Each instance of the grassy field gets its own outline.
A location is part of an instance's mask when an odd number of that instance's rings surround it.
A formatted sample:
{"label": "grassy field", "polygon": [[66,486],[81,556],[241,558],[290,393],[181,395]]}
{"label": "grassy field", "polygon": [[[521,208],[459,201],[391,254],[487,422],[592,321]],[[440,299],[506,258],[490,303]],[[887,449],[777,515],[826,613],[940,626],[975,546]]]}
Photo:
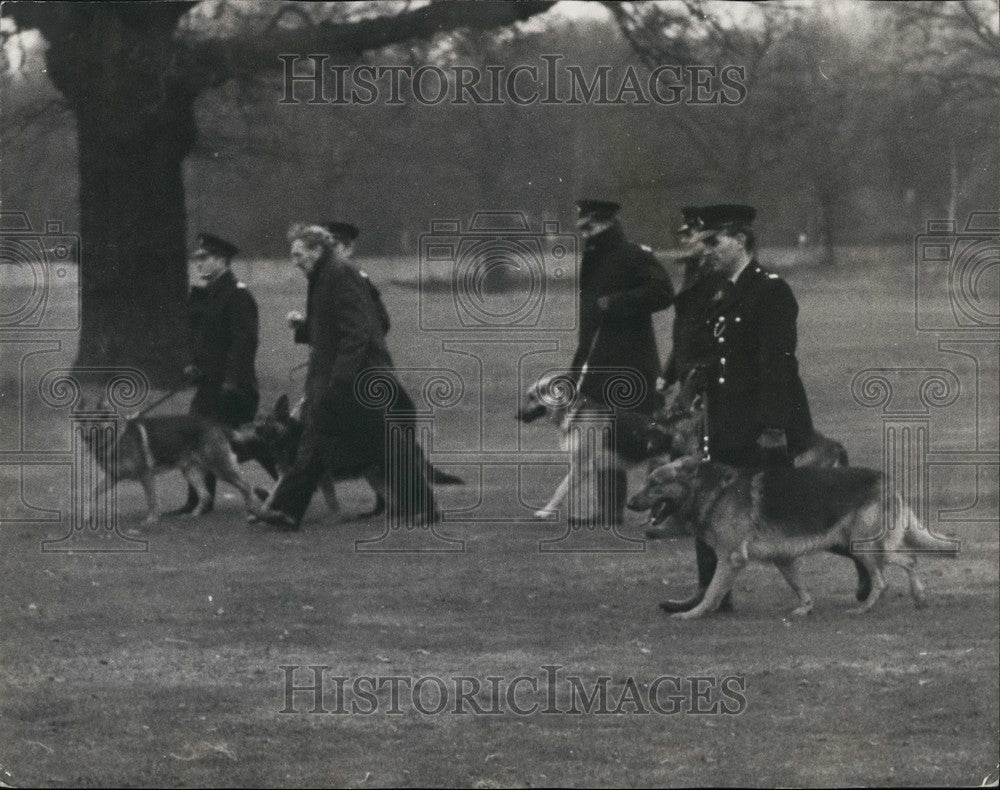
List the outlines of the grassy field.
{"label": "grassy field", "polygon": [[[328,523],[318,496],[300,533],[282,534],[245,523],[239,500],[227,495],[209,517],[144,526],[141,487],[125,483],[118,498],[122,529],[149,542],[143,554],[42,553],[40,541],[65,536],[69,521],[29,523],[19,502],[17,467],[1,465],[0,554],[0,780],[9,785],[429,786],[974,785],[997,777],[1000,625],[996,468],[969,464],[997,452],[996,338],[963,356],[938,347],[952,336],[916,331],[910,252],[883,250],[834,273],[811,268],[786,273],[800,303],[800,360],[817,427],[845,443],[855,464],[883,465],[883,413],[852,398],[851,379],[865,368],[905,368],[890,407],[902,413],[920,406],[912,371],[945,369],[961,383],[955,399],[927,415],[932,464],[928,472],[930,524],[963,540],[959,558],[923,561],[931,608],[915,610],[900,571],[879,606],[866,617],[848,617],[854,583],[849,563],[825,555],[804,564],[817,606],[809,619],[789,619],[793,597],[774,568],[753,565],[738,581],[735,613],[683,624],[668,619],[657,608],[658,600],[689,588],[695,576],[691,541],[648,542],[638,552],[570,553],[540,551],[540,542],[565,534],[566,524],[532,524],[530,511],[544,502],[563,470],[548,457],[517,474],[512,456],[557,448],[555,432],[542,425],[520,433],[513,417],[521,380],[569,359],[573,332],[531,337],[420,330],[417,289],[386,284],[382,292],[393,316],[391,350],[414,394],[428,367],[453,370],[462,383],[454,402],[435,417],[433,451],[469,484],[440,490],[444,536],[465,542],[462,554],[357,553],[354,542],[380,536],[380,522]],[[284,666],[329,665],[328,677],[471,678],[482,681],[481,704],[504,709],[497,716],[452,713],[422,714],[406,693],[399,714],[384,689],[373,714],[312,714],[312,697],[300,693],[287,713]],[[649,712],[649,706],[623,704],[619,713],[570,713],[568,675],[589,688],[605,677],[613,701],[634,686],[643,697],[659,678],[739,678],[745,703],[737,715]],[[256,264],[241,271],[263,306],[259,368],[265,402],[301,388],[303,351],[291,345],[283,315],[303,302],[304,284],[290,271]],[[66,413],[42,410],[33,392],[39,373],[72,358],[72,337],[59,336],[63,347],[48,356],[16,358],[32,350],[13,342],[4,347],[2,417],[36,448],[66,447]],[[560,666],[556,714],[516,715],[503,693],[519,675],[543,680],[550,665]],[[69,470],[43,466],[24,471],[23,491],[31,506],[69,512]],[[363,261],[381,283],[415,277],[415,262]],[[361,481],[341,484],[344,508],[363,509],[372,497]],[[158,479],[164,508],[184,497],[179,474]],[[944,279],[937,298],[920,307],[940,319],[950,312]],[[668,351],[671,310],[656,316],[662,355]],[[545,683],[533,694],[526,681],[517,702],[545,702]],[[423,294],[427,310],[444,309],[446,292]],[[641,538],[642,519],[631,514],[622,535]],[[6,426],[0,450],[16,448]],[[333,681],[329,681],[325,707],[335,708]],[[433,709],[436,698],[432,687],[420,698]],[[311,679],[304,668],[293,677],[300,686]],[[265,481],[259,468],[246,469],[255,482]]]}

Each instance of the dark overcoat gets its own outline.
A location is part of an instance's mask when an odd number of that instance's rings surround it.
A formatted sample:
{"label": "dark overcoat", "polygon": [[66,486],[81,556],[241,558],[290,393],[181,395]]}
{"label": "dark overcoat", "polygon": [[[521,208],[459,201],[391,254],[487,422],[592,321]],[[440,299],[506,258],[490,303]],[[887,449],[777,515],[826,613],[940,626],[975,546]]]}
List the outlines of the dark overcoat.
{"label": "dark overcoat", "polygon": [[713,460],[737,464],[753,465],[760,456],[756,443],[763,429],[779,428],[785,431],[791,457],[809,445],[813,432],[807,397],[799,374],[796,354],[798,305],[788,284],[776,274],[770,273],[753,260],[746,267],[736,281],[719,290],[703,322],[700,346],[709,349],[707,399],[709,446]]}
{"label": "dark overcoat", "polygon": [[[578,344],[571,366],[573,373],[581,378],[581,392],[601,404],[621,405],[617,398],[608,399],[608,389],[613,386],[614,370],[628,370],[641,381],[645,395],[635,407],[641,410],[651,410],[655,403],[655,385],[660,363],[651,314],[669,306],[674,295],[669,276],[648,248],[628,242],[619,223],[586,241],[580,268],[578,312],[579,323]],[[602,297],[607,297],[608,305],[603,311],[597,302]]]}
{"label": "dark overcoat", "polygon": [[[386,412],[412,412],[412,403],[393,372],[393,362],[386,345],[381,311],[375,302],[366,278],[352,265],[334,262],[323,257],[310,276],[306,324],[296,335],[296,340],[310,343],[309,368],[305,384],[303,442],[325,444],[326,463],[332,472],[343,474],[356,473],[384,462]],[[358,374],[376,368],[385,390],[378,385],[365,387]],[[388,402],[382,400],[380,390],[391,393]]]}
{"label": "dark overcoat", "polygon": [[259,402],[259,393],[255,367],[255,360],[258,344],[258,307],[250,291],[227,269],[205,288],[192,288],[189,299],[189,322],[194,365],[202,372],[191,407],[192,411],[233,427],[253,419]]}

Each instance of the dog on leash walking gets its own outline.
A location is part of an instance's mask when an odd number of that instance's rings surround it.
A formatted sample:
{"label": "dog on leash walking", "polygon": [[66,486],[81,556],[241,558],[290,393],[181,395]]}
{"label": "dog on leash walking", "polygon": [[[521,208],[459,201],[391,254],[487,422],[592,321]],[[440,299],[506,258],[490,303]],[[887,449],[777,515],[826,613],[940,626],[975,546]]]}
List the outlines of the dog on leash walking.
{"label": "dog on leash walking", "polygon": [[[649,453],[663,456],[669,460],[687,456],[699,456],[703,450],[705,417],[704,386],[705,369],[695,366],[683,382],[676,383],[665,396],[664,406],[655,414],[649,430]],[[835,468],[848,466],[848,453],[842,444],[814,430],[808,446],[792,459],[792,465],[797,468]],[[858,579],[856,596],[859,601],[866,600],[871,592],[871,581],[865,565],[851,553],[848,545],[833,545],[829,550],[854,562]],[[676,531],[679,515],[650,524],[645,533],[648,539],[660,539]]]}
{"label": "dog on leash walking", "polygon": [[[288,395],[280,395],[271,412],[258,417],[254,422],[240,427],[233,435],[234,444],[253,446],[262,445],[268,455],[273,461],[279,481],[293,466],[303,430],[303,423],[291,409]],[[366,518],[377,516],[384,512],[386,499],[384,476],[379,468],[372,467],[352,472],[324,473],[319,486],[330,513],[342,520],[349,519],[342,515],[335,485],[337,481],[363,477],[375,492],[376,502],[372,510],[349,518]],[[431,482],[440,485],[462,485],[465,481],[431,466]],[[384,442],[384,436],[372,436],[372,442]]]}
{"label": "dog on leash walking", "polygon": [[689,611],[671,615],[684,619],[700,617],[715,609],[749,560],[774,563],[800,601],[792,613],[798,617],[810,613],[814,602],[800,575],[798,560],[802,555],[847,545],[871,576],[871,589],[865,600],[850,612],[869,612],[886,588],[885,571],[889,564],[900,564],[908,574],[911,594],[918,608],[926,605],[925,589],[915,567],[918,552],[957,556],[958,542],[932,535],[897,494],[889,503],[883,502],[883,473],[862,467],[741,469],[686,456],[659,467],[650,474],[644,487],[628,502],[632,510],[649,510],[654,524],[664,523],[673,514],[673,529],[701,538],[715,551],[719,564],[700,604]]}
{"label": "dog on leash walking", "polygon": [[179,470],[197,493],[199,501],[191,516],[200,516],[207,506],[209,495],[204,482],[204,474],[210,473],[238,489],[243,497],[247,510],[258,517],[265,513],[250,485],[240,473],[228,430],[201,415],[181,415],[147,416],[118,420],[117,438],[105,427],[84,428],[82,439],[105,474],[95,488],[89,504],[93,506],[122,480],[137,480],[143,485],[147,503],[146,523],[157,522],[159,515],[155,479],[157,474],[174,469]]}
{"label": "dog on leash walking", "polygon": [[[558,428],[561,434],[561,448],[569,453],[570,469],[560,482],[548,503],[534,513],[536,519],[550,519],[557,516],[560,506],[571,492],[592,491],[594,486],[588,484],[591,478],[603,470],[599,467],[612,465],[627,471],[657,453],[649,449],[650,418],[646,414],[625,410],[607,412],[608,419],[614,419],[616,439],[613,448],[604,440],[599,447],[580,440],[584,414],[593,414],[596,405],[576,392],[576,383],[564,374],[549,371],[530,385],[517,415],[519,421],[528,424],[544,419]],[[595,413],[605,414],[603,410]]]}

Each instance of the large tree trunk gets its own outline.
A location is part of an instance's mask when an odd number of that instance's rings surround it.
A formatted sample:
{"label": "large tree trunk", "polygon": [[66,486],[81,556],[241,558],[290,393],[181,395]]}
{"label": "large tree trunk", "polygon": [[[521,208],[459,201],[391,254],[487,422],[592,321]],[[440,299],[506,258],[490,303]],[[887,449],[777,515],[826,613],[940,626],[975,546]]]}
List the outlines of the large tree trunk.
{"label": "large tree trunk", "polygon": [[185,213],[182,167],[185,151],[177,149],[177,138],[172,128],[148,129],[140,139],[120,140],[103,125],[85,116],[79,118],[79,137],[82,257],[80,275],[83,315],[77,366],[135,366],[157,383],[165,385],[176,381],[186,356],[185,304],[187,288]]}
{"label": "large tree trunk", "polygon": [[78,128],[82,251],[80,269],[82,321],[77,367],[134,367],[143,371],[155,385],[176,384],[187,355],[184,306],[187,290],[185,214],[182,164],[195,139],[193,104],[195,93],[179,78],[173,39],[179,8],[158,3],[83,5],[87,12],[76,14],[72,31],[48,31],[52,41],[48,54],[50,74],[75,113]]}

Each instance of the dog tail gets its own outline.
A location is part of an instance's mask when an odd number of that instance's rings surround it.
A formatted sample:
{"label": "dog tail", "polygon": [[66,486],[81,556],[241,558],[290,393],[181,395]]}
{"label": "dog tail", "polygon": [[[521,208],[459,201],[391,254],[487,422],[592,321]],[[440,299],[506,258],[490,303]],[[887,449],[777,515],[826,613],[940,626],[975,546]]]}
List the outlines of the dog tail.
{"label": "dog tail", "polygon": [[456,476],[446,473],[435,467],[432,467],[432,483],[439,485],[465,485],[464,480]]}
{"label": "dog tail", "polygon": [[900,508],[900,518],[904,531],[905,544],[911,549],[922,552],[934,553],[949,558],[954,558],[958,556],[960,549],[960,541],[949,537],[936,535],[926,528],[908,506],[901,499],[897,499],[897,504]]}

